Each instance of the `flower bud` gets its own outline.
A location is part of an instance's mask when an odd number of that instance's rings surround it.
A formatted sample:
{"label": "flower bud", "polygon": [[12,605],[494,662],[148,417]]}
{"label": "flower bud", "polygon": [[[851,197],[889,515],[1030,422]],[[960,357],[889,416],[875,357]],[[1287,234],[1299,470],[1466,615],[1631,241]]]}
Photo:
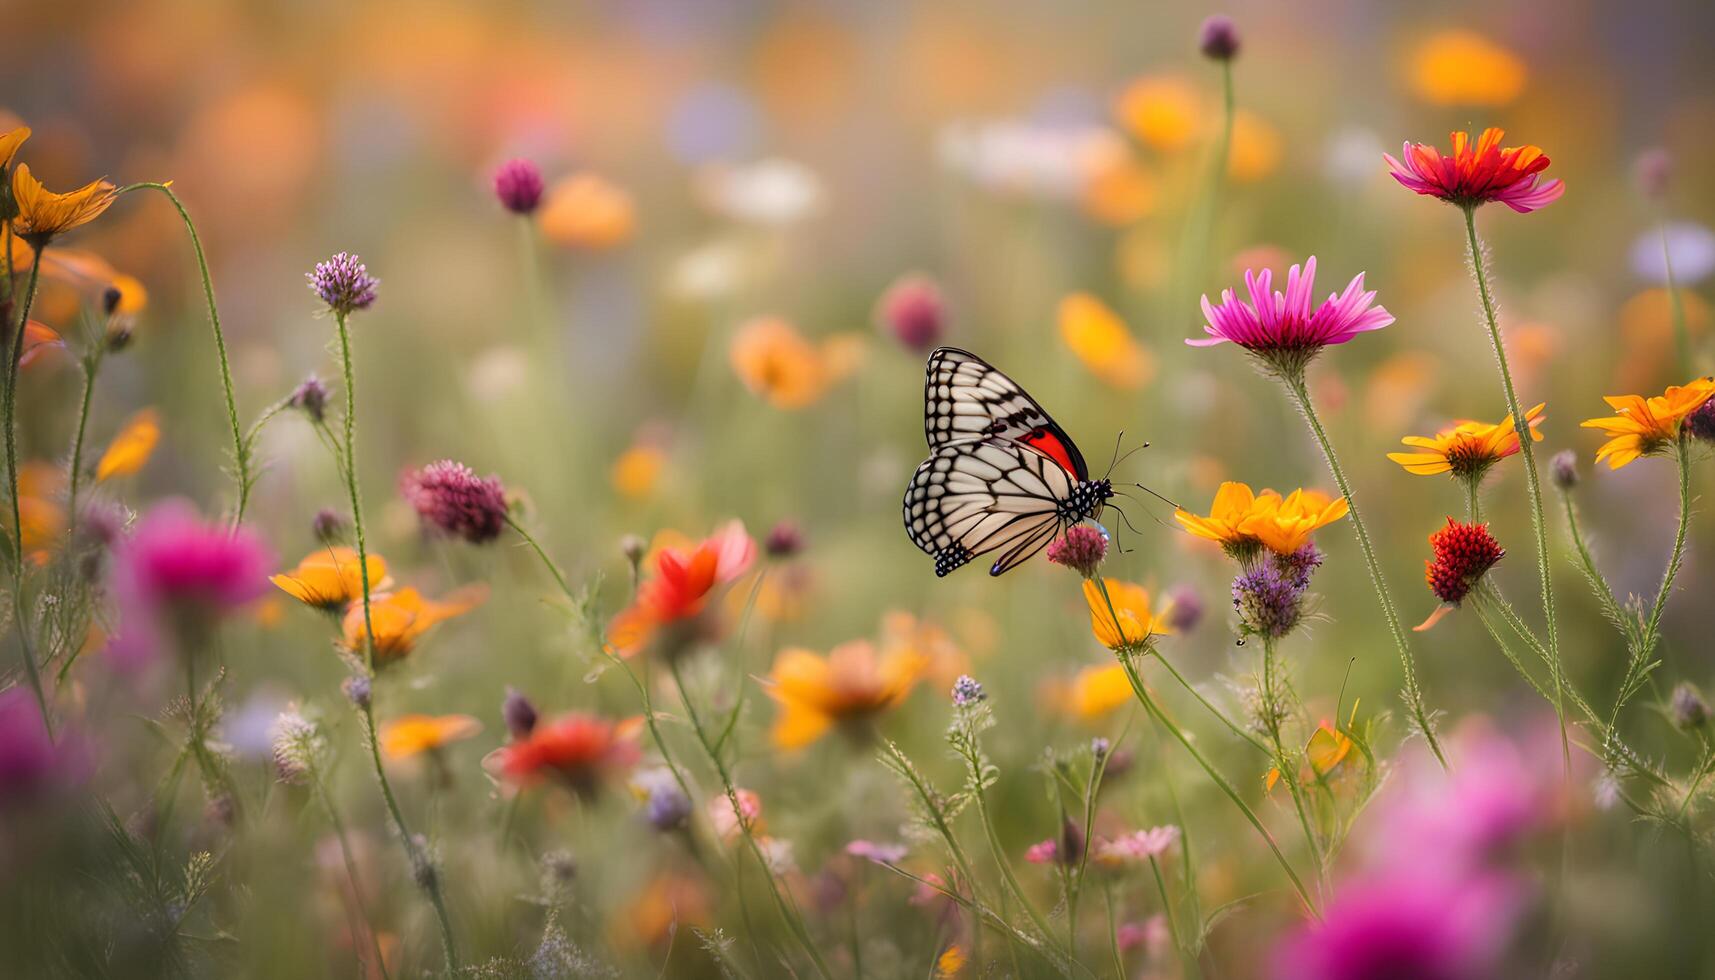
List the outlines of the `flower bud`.
{"label": "flower bud", "polygon": [[324,383],[316,375],[312,374],[299,384],[288,398],[288,406],[302,411],[314,422],[321,423],[325,418],[325,409],[330,397],[329,393]]}
{"label": "flower bud", "polygon": [[1669,712],[1674,725],[1683,731],[1689,731],[1701,728],[1708,722],[1710,715],[1710,708],[1696,687],[1689,682],[1682,682],[1674,688],[1670,697]]}
{"label": "flower bud", "polygon": [[621,552],[630,564],[634,567],[640,563],[647,552],[647,543],[640,536],[633,534],[626,534],[620,540],[619,545]]}
{"label": "flower bud", "polygon": [[1552,481],[1557,488],[1563,491],[1569,490],[1576,486],[1579,481],[1579,475],[1577,467],[1576,454],[1571,450],[1561,450],[1551,459],[1550,470]]}
{"label": "flower bud", "polygon": [[986,699],[986,695],[981,684],[969,675],[960,675],[956,680],[951,691],[951,698],[955,707],[962,708],[971,706]]}
{"label": "flower bud", "polygon": [[804,542],[802,533],[795,523],[788,521],[781,521],[770,530],[765,540],[765,551],[770,557],[779,558],[791,557],[803,549]]}
{"label": "flower bud", "polygon": [[529,215],[537,210],[544,194],[545,186],[540,170],[532,161],[515,159],[502,164],[495,173],[493,180],[494,191],[498,200],[507,210],[520,215]]}
{"label": "flower bud", "polygon": [[502,715],[507,728],[513,738],[521,740],[529,737],[534,730],[538,720],[538,712],[532,703],[521,693],[515,689],[508,687],[502,706]]}
{"label": "flower bud", "polygon": [[1230,17],[1216,14],[1204,20],[1199,31],[1199,49],[1208,58],[1218,61],[1228,61],[1235,57],[1240,48],[1240,38],[1234,22]]}
{"label": "flower bud", "polygon": [[372,683],[368,677],[361,675],[353,675],[346,678],[342,683],[342,691],[351,703],[361,709],[366,709],[371,705],[372,693]]}
{"label": "flower bud", "polygon": [[344,539],[347,529],[347,523],[340,513],[330,508],[323,508],[317,512],[312,521],[312,532],[317,541],[325,545],[332,545]]}
{"label": "flower bud", "polygon": [[1685,419],[1686,430],[1692,437],[1705,442],[1715,443],[1715,398],[1711,398]]}

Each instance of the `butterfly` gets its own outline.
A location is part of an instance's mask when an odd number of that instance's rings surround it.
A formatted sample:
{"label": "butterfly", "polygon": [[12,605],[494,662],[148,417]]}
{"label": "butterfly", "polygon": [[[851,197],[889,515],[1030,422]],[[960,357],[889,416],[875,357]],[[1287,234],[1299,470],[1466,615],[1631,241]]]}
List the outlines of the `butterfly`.
{"label": "butterfly", "polygon": [[925,388],[925,435],[932,454],[917,468],[906,489],[902,516],[911,541],[934,559],[936,576],[944,576],[981,555],[1000,551],[989,572],[996,577],[1024,562],[1070,526],[1100,514],[1114,493],[1109,479],[1091,480],[1085,460],[1074,441],[1021,386],[973,353],[944,346],[932,352],[927,360]]}

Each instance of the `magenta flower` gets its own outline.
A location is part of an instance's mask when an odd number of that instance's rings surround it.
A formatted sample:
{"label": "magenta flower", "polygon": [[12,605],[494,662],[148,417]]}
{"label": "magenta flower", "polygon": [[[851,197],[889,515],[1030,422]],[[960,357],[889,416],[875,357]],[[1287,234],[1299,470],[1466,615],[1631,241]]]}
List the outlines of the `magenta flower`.
{"label": "magenta flower", "polygon": [[904,859],[908,852],[905,845],[895,843],[875,842],[863,839],[854,839],[847,844],[845,851],[848,855],[865,859],[878,864],[889,865],[897,864]]}
{"label": "magenta flower", "polygon": [[1186,340],[1187,345],[1205,347],[1230,342],[1244,348],[1282,372],[1300,370],[1324,346],[1346,343],[1362,333],[1380,329],[1394,322],[1394,318],[1384,307],[1372,306],[1376,293],[1364,290],[1364,274],[1357,274],[1342,293],[1331,296],[1317,307],[1311,304],[1317,260],[1312,255],[1303,265],[1290,267],[1285,293],[1273,291],[1271,270],[1249,270],[1244,277],[1251,301],[1241,300],[1231,288],[1222,292],[1220,306],[1213,305],[1206,295],[1201,300],[1208,337]]}
{"label": "magenta flower", "polygon": [[426,524],[444,533],[474,543],[483,543],[497,538],[505,526],[508,510],[504,489],[496,477],[479,478],[469,467],[451,460],[441,460],[405,475],[401,481],[401,492]]}
{"label": "magenta flower", "polygon": [[335,313],[343,316],[355,311],[369,308],[376,300],[379,280],[368,274],[366,267],[356,254],[340,252],[323,262],[317,263],[313,272],[305,274],[310,289]]}
{"label": "magenta flower", "polygon": [[1399,159],[1387,154],[1382,155],[1397,183],[1420,195],[1430,196],[1465,209],[1474,209],[1490,202],[1499,202],[1522,214],[1537,210],[1559,199],[1566,189],[1563,180],[1542,181],[1541,174],[1550,164],[1550,158],[1534,145],[1502,147],[1503,130],[1492,127],[1484,130],[1474,144],[1464,131],[1451,133],[1451,155],[1444,155],[1434,146],[1406,141]]}
{"label": "magenta flower", "polygon": [[1408,872],[1352,882],[1341,888],[1320,922],[1307,925],[1275,949],[1273,976],[1280,980],[1486,980],[1503,976],[1502,963],[1523,909],[1525,889],[1514,877],[1493,873],[1467,877]]}
{"label": "magenta flower", "polygon": [[219,522],[205,523],[187,501],[171,500],[157,505],[138,524],[133,534],[114,550],[111,590],[119,612],[119,623],[110,650],[121,662],[135,667],[154,659],[163,645],[175,639],[185,645],[199,639],[194,634],[264,594],[277,560],[256,531],[244,526],[231,528]]}
{"label": "magenta flower", "polygon": [[940,289],[933,280],[921,275],[906,275],[891,285],[877,302],[876,321],[906,348],[923,354],[936,345],[945,331],[948,317],[946,302]]}
{"label": "magenta flower", "polygon": [[0,810],[13,803],[21,803],[47,793],[74,785],[88,775],[90,761],[86,745],[72,733],[60,730],[57,743],[50,737],[35,699],[21,686],[0,692]]}
{"label": "magenta flower", "polygon": [[1050,543],[1046,552],[1048,561],[1071,568],[1087,579],[1094,576],[1105,557],[1107,544],[1105,535],[1095,528],[1081,523],[1068,529],[1062,537]]}
{"label": "magenta flower", "polygon": [[493,186],[496,197],[505,209],[520,215],[530,215],[536,211],[544,195],[545,185],[540,169],[531,160],[513,159],[502,164],[496,171],[493,178]]}

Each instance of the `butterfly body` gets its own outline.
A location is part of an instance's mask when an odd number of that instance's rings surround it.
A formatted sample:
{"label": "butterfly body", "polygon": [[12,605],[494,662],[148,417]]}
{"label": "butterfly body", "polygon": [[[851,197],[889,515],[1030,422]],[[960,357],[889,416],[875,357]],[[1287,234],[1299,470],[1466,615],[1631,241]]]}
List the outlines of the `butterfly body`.
{"label": "butterfly body", "polygon": [[1062,428],[1016,383],[972,353],[952,348],[939,348],[928,357],[925,388],[925,433],[932,454],[914,473],[905,493],[903,519],[912,542],[934,558],[936,575],[943,576],[986,553],[999,552],[989,574],[997,576],[1025,561],[1071,525],[1098,516],[1114,493],[1108,479],[1091,479],[1081,452]]}

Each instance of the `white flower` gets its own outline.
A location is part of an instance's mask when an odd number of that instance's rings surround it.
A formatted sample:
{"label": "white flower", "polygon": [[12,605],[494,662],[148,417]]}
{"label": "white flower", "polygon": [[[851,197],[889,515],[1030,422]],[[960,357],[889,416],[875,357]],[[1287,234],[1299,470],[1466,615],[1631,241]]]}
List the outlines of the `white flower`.
{"label": "white flower", "polygon": [[796,223],[820,211],[824,202],[825,192],[820,178],[804,164],[781,158],[769,158],[742,166],[716,166],[705,170],[699,179],[700,195],[705,205],[720,214],[741,222],[769,226],[784,226]]}
{"label": "white flower", "polygon": [[1671,222],[1661,231],[1651,230],[1639,236],[1631,248],[1631,261],[1634,272],[1643,279],[1664,284],[1667,278],[1662,239],[1665,234],[1668,253],[1671,257],[1673,279],[1680,286],[1695,284],[1715,272],[1715,232],[1704,226],[1691,222]]}
{"label": "white flower", "polygon": [[1074,200],[1084,193],[1090,181],[1127,152],[1123,140],[1109,128],[1088,124],[1039,124],[1013,120],[954,123],[943,130],[938,141],[938,155],[942,166],[992,191],[1061,200]]}

